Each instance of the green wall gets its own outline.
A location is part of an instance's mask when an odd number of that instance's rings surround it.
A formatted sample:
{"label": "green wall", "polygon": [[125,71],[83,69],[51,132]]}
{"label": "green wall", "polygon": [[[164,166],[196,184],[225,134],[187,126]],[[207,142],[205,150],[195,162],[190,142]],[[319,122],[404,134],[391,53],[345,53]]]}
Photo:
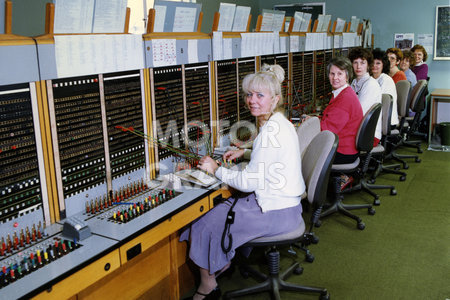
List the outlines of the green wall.
{"label": "green wall", "polygon": [[46,3],[53,2],[50,0],[12,0],[12,30],[13,34],[25,36],[34,36],[41,35],[45,33],[45,11]]}

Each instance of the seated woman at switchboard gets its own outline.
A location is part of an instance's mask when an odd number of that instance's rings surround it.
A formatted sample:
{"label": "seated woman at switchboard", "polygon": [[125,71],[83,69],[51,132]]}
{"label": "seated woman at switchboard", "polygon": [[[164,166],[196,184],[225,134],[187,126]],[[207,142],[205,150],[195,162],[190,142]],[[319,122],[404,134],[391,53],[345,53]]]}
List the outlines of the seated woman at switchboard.
{"label": "seated woman at switchboard", "polygon": [[411,84],[412,89],[417,82],[417,80],[416,76],[410,68],[414,67],[415,61],[414,55],[411,51],[407,50],[403,50],[403,58],[400,62],[399,67],[405,74],[407,79]]}
{"label": "seated woman at switchboard", "polygon": [[[381,89],[378,83],[374,78],[370,76],[369,72],[373,63],[373,56],[370,50],[360,47],[358,47],[351,50],[349,54],[349,58],[352,63],[355,78],[352,82],[351,86],[357,95],[361,105],[364,114],[371,108],[373,104],[381,103],[381,95],[382,97]],[[381,132],[381,118],[379,118],[375,131],[374,146],[378,145],[382,135]]]}
{"label": "seated woman at switchboard", "polygon": [[[322,130],[328,130],[339,136],[339,142],[336,155],[333,164],[346,164],[353,163],[358,157],[358,151],[356,148],[356,136],[361,122],[363,118],[363,113],[361,105],[357,96],[349,84],[349,80],[353,75],[353,69],[350,60],[345,57],[339,56],[330,60],[327,69],[328,78],[332,87],[332,97],[329,103],[323,112],[320,123]],[[306,116],[305,119],[307,119],[311,116]]]}
{"label": "seated woman at switchboard", "polygon": [[393,107],[391,117],[391,125],[397,125],[399,122],[397,104],[397,91],[395,83],[393,79],[388,74],[390,70],[390,62],[385,52],[377,48],[372,51],[374,62],[371,69],[373,78],[375,78],[380,85],[382,94],[388,94],[392,96],[393,102]]}
{"label": "seated woman at switchboard", "polygon": [[415,64],[412,70],[416,76],[417,81],[418,80],[427,80],[428,76],[428,65],[425,63],[427,59],[427,52],[423,46],[418,44],[411,49],[411,52],[413,52],[415,59]]}
{"label": "seated woman at switchboard", "polygon": [[398,48],[390,48],[385,51],[389,60],[389,70],[388,75],[392,77],[392,78],[395,84],[396,83],[401,80],[407,80],[405,73],[401,70],[399,68],[400,61],[403,59],[403,55],[402,51]]}
{"label": "seated woman at switchboard", "polygon": [[[284,79],[284,69],[278,65],[263,65],[262,71],[245,76],[242,84],[246,105],[257,121],[259,132],[253,143],[249,164],[241,171],[219,167],[215,161],[208,156],[201,158],[198,167],[202,170],[214,175],[224,183],[241,192],[238,196],[231,197],[191,224],[189,228],[182,233],[180,240],[190,240],[189,256],[200,269],[201,283],[192,299],[217,299],[221,291],[217,288],[216,275],[227,268],[235,254],[235,249],[247,242],[258,237],[275,235],[291,231],[304,222],[301,216],[302,208],[300,202],[301,196],[305,191],[305,185],[301,171],[301,157],[296,130],[280,111],[283,104],[281,89],[281,83]],[[234,150],[224,153],[224,161],[244,156],[244,150]],[[234,210],[234,224],[226,224],[227,215],[230,210]]]}

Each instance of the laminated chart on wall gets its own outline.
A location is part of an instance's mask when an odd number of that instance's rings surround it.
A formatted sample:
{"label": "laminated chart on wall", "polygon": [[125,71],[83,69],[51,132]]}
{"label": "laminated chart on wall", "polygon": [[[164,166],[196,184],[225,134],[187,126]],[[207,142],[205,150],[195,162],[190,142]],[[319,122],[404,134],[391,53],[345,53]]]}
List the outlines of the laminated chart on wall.
{"label": "laminated chart on wall", "polygon": [[43,194],[42,186],[46,186],[41,180],[41,174],[43,166],[39,164],[39,157],[38,152],[40,149],[36,134],[40,134],[35,129],[35,122],[39,122],[38,117],[33,114],[32,101],[30,87],[30,83],[4,86],[0,86],[0,223],[10,220],[42,206],[43,202]]}

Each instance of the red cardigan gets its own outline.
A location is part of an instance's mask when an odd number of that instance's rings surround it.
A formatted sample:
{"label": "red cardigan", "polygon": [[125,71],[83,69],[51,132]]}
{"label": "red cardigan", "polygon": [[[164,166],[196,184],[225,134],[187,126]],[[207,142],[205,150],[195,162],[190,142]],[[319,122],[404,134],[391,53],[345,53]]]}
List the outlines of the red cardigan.
{"label": "red cardigan", "polygon": [[358,153],[356,146],[356,137],[358,129],[363,118],[363,113],[361,105],[356,94],[350,86],[341,91],[336,98],[331,99],[323,114],[321,121],[321,130],[329,130],[339,136],[339,142],[337,152],[343,154],[350,155]]}

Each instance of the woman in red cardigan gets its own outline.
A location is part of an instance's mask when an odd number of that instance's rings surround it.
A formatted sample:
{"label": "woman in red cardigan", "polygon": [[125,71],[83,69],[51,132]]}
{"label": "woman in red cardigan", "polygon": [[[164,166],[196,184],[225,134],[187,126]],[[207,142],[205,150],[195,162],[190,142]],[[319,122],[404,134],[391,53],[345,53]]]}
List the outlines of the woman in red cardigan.
{"label": "woman in red cardigan", "polygon": [[323,113],[321,121],[321,130],[329,130],[338,135],[339,142],[335,159],[333,164],[346,164],[354,162],[358,157],[358,152],[356,148],[356,136],[361,122],[363,118],[363,110],[356,94],[349,84],[349,80],[352,76],[353,69],[352,64],[348,58],[342,57],[334,57],[327,66],[327,72],[333,91],[333,96]]}

